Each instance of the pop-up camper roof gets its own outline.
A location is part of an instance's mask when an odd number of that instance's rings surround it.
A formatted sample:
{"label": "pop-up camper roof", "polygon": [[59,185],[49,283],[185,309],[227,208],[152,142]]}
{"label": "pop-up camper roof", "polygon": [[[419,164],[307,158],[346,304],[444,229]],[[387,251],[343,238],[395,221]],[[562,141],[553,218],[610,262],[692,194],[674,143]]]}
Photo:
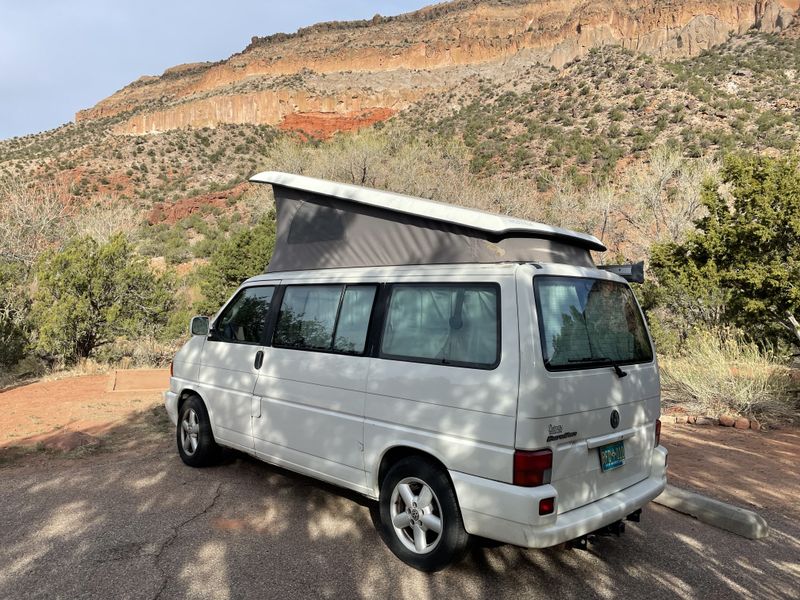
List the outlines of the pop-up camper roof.
{"label": "pop-up camper roof", "polygon": [[566,263],[578,266],[594,266],[589,250],[604,251],[606,247],[594,236],[542,224],[394,193],[281,172],[264,172],[251,177],[250,182],[272,184],[277,214],[277,231],[275,248],[266,272],[273,272],[344,267],[389,266],[420,264],[495,263],[504,262],[545,262]]}

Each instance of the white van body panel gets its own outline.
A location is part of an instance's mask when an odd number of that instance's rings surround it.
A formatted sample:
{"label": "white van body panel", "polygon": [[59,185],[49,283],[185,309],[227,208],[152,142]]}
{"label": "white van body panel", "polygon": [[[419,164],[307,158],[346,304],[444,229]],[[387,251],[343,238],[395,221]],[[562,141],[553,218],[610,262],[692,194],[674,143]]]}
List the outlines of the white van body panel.
{"label": "white van body panel", "polygon": [[[422,449],[436,457],[450,469],[467,472],[502,481],[510,481],[515,430],[519,369],[518,349],[519,345],[516,319],[501,319],[499,365],[491,370],[370,358],[365,417],[365,464],[371,467],[369,484],[378,497],[378,468],[384,452],[395,444],[399,434],[412,447]],[[501,314],[517,314],[514,267],[506,266],[500,270],[495,267],[490,281],[499,285]],[[409,277],[416,283],[487,283],[487,275],[451,274]]]}
{"label": "white van body panel", "polygon": [[255,394],[260,405],[253,417],[253,432],[256,456],[279,458],[300,467],[327,474],[342,485],[350,484],[358,489],[365,487],[363,454],[364,406],[368,358],[311,352],[300,361],[298,355],[305,354],[296,350],[270,347],[265,354],[264,364],[255,389]]}
{"label": "white van body panel", "polygon": [[[254,446],[251,415],[253,394],[259,372],[255,367],[256,354],[265,350],[263,345],[215,341],[203,336],[206,341],[200,353],[200,363],[196,380],[197,384],[197,392],[204,400],[212,425],[215,437],[220,443],[252,454]],[[251,287],[269,287],[277,285],[279,280],[269,284],[243,285],[217,314],[219,314],[234,300],[241,290]]]}
{"label": "white van body panel", "polygon": [[[494,368],[477,368],[252,345],[226,344],[195,336],[175,355],[173,376],[164,402],[174,424],[180,400],[187,391],[196,392],[206,402],[216,442],[254,454],[257,458],[378,498],[381,462],[392,449],[407,448],[431,455],[449,471],[468,533],[529,547],[545,547],[575,538],[626,516],[660,493],[665,485],[666,450],[654,446],[654,427],[660,408],[657,363],[624,365],[627,376],[619,378],[609,366],[552,373],[544,367],[532,279],[542,274],[624,281],[602,270],[556,265],[496,264],[351,268],[261,275],[244,282],[245,286],[316,284],[479,283],[497,286],[500,302],[499,362]],[[513,486],[514,451],[552,448],[553,466],[551,483],[536,487]],[[601,472],[597,451],[599,446],[624,439],[627,460],[622,468]],[[556,512],[545,516],[538,515],[538,501],[555,497]],[[612,429],[608,415],[617,409],[621,423]],[[262,368],[254,369],[255,352],[265,353]],[[551,439],[553,430],[573,434],[567,438]]]}

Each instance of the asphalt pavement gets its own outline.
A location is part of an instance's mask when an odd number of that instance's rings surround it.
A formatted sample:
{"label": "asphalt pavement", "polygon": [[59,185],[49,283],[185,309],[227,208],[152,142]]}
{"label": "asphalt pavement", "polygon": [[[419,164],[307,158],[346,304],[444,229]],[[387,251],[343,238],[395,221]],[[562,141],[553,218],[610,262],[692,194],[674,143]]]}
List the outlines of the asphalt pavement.
{"label": "asphalt pavement", "polygon": [[465,561],[437,574],[421,574],[398,561],[382,543],[373,524],[374,506],[363,497],[231,452],[219,466],[205,469],[186,468],[177,454],[167,433],[131,446],[75,458],[50,458],[17,461],[0,468],[0,599],[75,598],[117,599],[196,598],[232,599],[247,598],[405,598],[419,600],[438,598],[797,598],[800,587],[800,527],[781,514],[766,515],[772,532],[763,540],[747,540],[652,503],[644,509],[641,524],[630,523],[623,537],[601,537],[585,551],[561,547],[544,550],[530,550],[478,541]]}

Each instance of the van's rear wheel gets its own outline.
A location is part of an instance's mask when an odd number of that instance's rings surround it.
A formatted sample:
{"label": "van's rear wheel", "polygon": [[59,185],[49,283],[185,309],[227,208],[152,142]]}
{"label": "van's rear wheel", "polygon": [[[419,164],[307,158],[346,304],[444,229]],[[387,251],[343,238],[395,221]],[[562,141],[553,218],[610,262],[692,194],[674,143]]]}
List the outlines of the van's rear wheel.
{"label": "van's rear wheel", "polygon": [[384,540],[395,555],[408,564],[423,571],[437,571],[462,558],[467,548],[469,537],[464,528],[455,493],[447,476],[441,468],[420,457],[412,456],[398,461],[388,472],[381,486],[380,503],[380,524]]}
{"label": "van's rear wheel", "polygon": [[176,433],[178,450],[182,460],[186,464],[193,467],[201,467],[211,465],[218,456],[219,448],[214,440],[209,417],[202,400],[197,396],[192,395],[181,406],[179,413],[178,422]]}

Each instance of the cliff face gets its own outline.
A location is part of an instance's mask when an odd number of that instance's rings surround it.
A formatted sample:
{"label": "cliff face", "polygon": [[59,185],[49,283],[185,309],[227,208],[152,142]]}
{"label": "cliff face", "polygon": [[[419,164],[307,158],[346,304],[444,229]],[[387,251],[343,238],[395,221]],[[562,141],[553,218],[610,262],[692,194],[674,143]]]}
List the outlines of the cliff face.
{"label": "cliff face", "polygon": [[353,129],[387,117],[431,93],[444,92],[463,79],[476,75],[493,80],[508,79],[510,62],[539,63],[559,68],[598,46],[617,45],[665,59],[692,56],[727,39],[731,33],[741,33],[753,27],[769,33],[789,27],[800,5],[800,0],[483,0],[459,0],[396,17],[377,17],[367,22],[319,24],[294,34],[257,38],[242,52],[218,63],[203,63],[173,67],[159,77],[143,77],[89,109],[77,113],[76,122],[129,113],[114,128],[115,133],[134,134],[161,132],[176,128],[214,126],[221,123],[267,124],[323,136],[342,129]]}

